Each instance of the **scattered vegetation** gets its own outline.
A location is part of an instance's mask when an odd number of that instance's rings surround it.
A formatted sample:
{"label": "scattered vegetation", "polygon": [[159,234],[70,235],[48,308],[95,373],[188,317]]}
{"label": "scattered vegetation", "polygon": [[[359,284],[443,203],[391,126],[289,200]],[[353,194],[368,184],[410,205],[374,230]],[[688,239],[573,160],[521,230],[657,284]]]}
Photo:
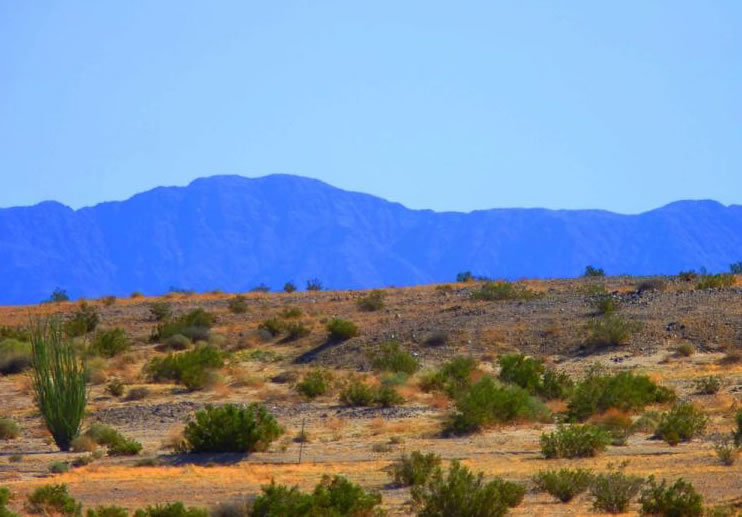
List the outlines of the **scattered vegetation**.
{"label": "scattered vegetation", "polygon": [[335,341],[343,341],[359,335],[359,330],[355,323],[351,321],[338,318],[333,318],[327,323],[326,327],[329,333],[330,340]]}
{"label": "scattered vegetation", "polygon": [[194,507],[187,507],[181,502],[174,502],[172,503],[160,504],[136,510],[133,517],[209,517],[209,513],[207,510]]}
{"label": "scattered vegetation", "polygon": [[703,500],[702,496],[698,494],[693,485],[680,478],[669,486],[664,479],[658,484],[655,480],[654,476],[650,476],[645,487],[642,491],[639,501],[641,505],[641,515],[645,516],[666,517],[700,517],[704,515]]}
{"label": "scattered vegetation", "polygon": [[328,393],[332,381],[332,377],[331,373],[321,369],[315,369],[307,373],[303,378],[295,387],[296,391],[297,391],[310,400]]}
{"label": "scattered vegetation", "polygon": [[712,274],[702,275],[698,280],[696,287],[698,289],[721,289],[730,287],[735,284],[735,279],[733,274],[729,273],[721,273],[717,274]]}
{"label": "scattered vegetation", "polygon": [[184,352],[169,354],[163,358],[157,357],[150,360],[145,366],[144,371],[153,382],[171,381],[181,384],[190,390],[197,390],[205,388],[213,379],[213,370],[223,367],[223,355],[217,348],[211,345],[201,345],[192,350]]}
{"label": "scattered vegetation", "polygon": [[572,391],[574,384],[570,377],[565,373],[559,373],[545,368],[543,360],[528,357],[521,354],[507,354],[500,357],[499,361],[500,369],[499,378],[504,382],[515,384],[525,389],[531,394],[537,394],[548,400],[566,398]]}
{"label": "scattered vegetation", "polygon": [[709,395],[716,394],[720,390],[722,385],[721,381],[718,377],[714,376],[708,376],[696,380],[695,385],[696,393],[702,395]]}
{"label": "scattered vegetation", "polygon": [[676,404],[667,412],[662,414],[654,436],[665,441],[671,445],[676,445],[681,442],[685,442],[689,441],[695,437],[703,434],[708,423],[708,419],[699,408],[690,403],[685,402]]}
{"label": "scattered vegetation", "polygon": [[542,453],[546,459],[562,458],[575,458],[592,457],[605,450],[611,442],[611,436],[609,432],[591,424],[572,424],[567,426],[559,426],[553,433],[543,433],[540,439]]}
{"label": "scattered vegetation", "polygon": [[196,308],[176,318],[173,318],[162,321],[154,330],[150,339],[153,342],[159,342],[172,336],[180,334],[188,338],[194,342],[207,340],[209,336],[209,331],[214,325],[217,317],[201,308]]}
{"label": "scattered vegetation", "polygon": [[19,437],[21,433],[19,425],[13,419],[4,417],[0,417],[0,440],[10,440],[15,439]]}
{"label": "scattered vegetation", "polygon": [[65,302],[71,300],[66,290],[59,287],[54,289],[49,298],[49,302]]}
{"label": "scattered vegetation", "polygon": [[617,514],[626,512],[632,499],[638,494],[643,485],[644,481],[641,477],[624,474],[623,470],[625,463],[617,468],[613,468],[608,472],[599,474],[594,477],[589,490],[593,500],[593,505],[596,510],[608,513]]}
{"label": "scattered vegetation", "polygon": [[60,484],[57,485],[46,485],[36,488],[27,498],[26,511],[31,514],[41,515],[45,516],[50,515],[54,515],[62,517],[81,517],[82,505],[69,495],[66,485]]}
{"label": "scattered vegetation", "polygon": [[358,300],[357,304],[360,310],[371,312],[381,310],[384,306],[384,302],[386,294],[383,290],[375,289]]}
{"label": "scattered vegetation", "polygon": [[739,448],[729,436],[723,436],[715,441],[714,445],[714,449],[718,458],[723,465],[728,466],[732,466],[736,461],[739,454]]}
{"label": "scattered vegetation", "polygon": [[539,295],[533,291],[509,281],[486,281],[479,289],[472,291],[472,299],[489,301],[512,300],[526,300],[535,298]]}
{"label": "scattered vegetation", "polygon": [[153,320],[158,321],[164,321],[170,319],[172,316],[172,304],[166,301],[159,301],[150,303],[149,308],[150,313]]}
{"label": "scattered vegetation", "polygon": [[441,457],[433,453],[424,454],[419,451],[414,451],[409,455],[403,454],[399,460],[390,467],[390,475],[394,483],[399,486],[404,487],[424,485],[441,465]]}
{"label": "scattered vegetation", "polygon": [[89,349],[93,354],[108,358],[114,357],[127,351],[130,347],[130,343],[125,331],[119,327],[99,332],[94,337]]}
{"label": "scattered vegetation", "polygon": [[6,338],[0,342],[0,374],[5,375],[9,375],[21,373],[30,368],[32,363],[31,346],[30,342],[20,340],[13,338]]}
{"label": "scattered vegetation", "polygon": [[284,292],[288,293],[292,293],[296,291],[297,289],[296,284],[290,281],[285,283],[283,288]]}
{"label": "scattered vegetation", "polygon": [[564,468],[559,470],[552,470],[540,471],[537,475],[533,477],[533,482],[539,490],[548,493],[563,503],[568,503],[576,496],[587,491],[593,480],[593,475],[590,470],[580,469],[572,469]]}
{"label": "scattered vegetation", "polygon": [[306,286],[306,290],[309,291],[321,291],[323,287],[321,282],[318,278],[315,278],[307,280]]}
{"label": "scattered vegetation", "polygon": [[95,330],[100,321],[100,317],[96,308],[84,301],[80,304],[79,308],[70,319],[65,322],[64,327],[65,333],[70,337],[78,337],[89,333]]}
{"label": "scattered vegetation", "polygon": [[404,373],[410,375],[416,372],[420,367],[419,361],[410,353],[406,350],[404,350],[398,341],[394,340],[381,344],[379,350],[371,355],[371,362],[374,370],[381,371],[399,373]]}
{"label": "scattered vegetation", "polygon": [[108,456],[133,456],[138,454],[142,449],[142,445],[135,440],[126,438],[117,430],[112,427],[102,423],[93,423],[83,435],[99,445],[107,447]]}
{"label": "scattered vegetation", "polygon": [[405,401],[394,388],[389,386],[374,387],[357,378],[353,378],[340,394],[340,400],[344,405],[353,406],[366,407],[378,404],[384,407],[389,407],[401,404]]}
{"label": "scattered vegetation", "polygon": [[587,345],[592,348],[615,347],[627,344],[632,334],[637,331],[640,327],[639,323],[631,321],[621,314],[613,313],[607,313],[601,317],[592,319],[585,325],[588,335],[586,341]]}
{"label": "scattered vegetation", "polygon": [[439,367],[436,371],[423,375],[420,381],[421,388],[426,392],[435,391],[442,391],[452,398],[471,385],[472,375],[476,369],[476,362],[472,358],[461,356],[456,356]]}
{"label": "scattered vegetation", "polygon": [[234,314],[242,314],[248,311],[247,298],[243,295],[237,295],[227,301],[228,309]]}
{"label": "scattered vegetation", "polygon": [[466,272],[461,272],[457,274],[456,279],[457,282],[462,283],[466,283],[474,281],[474,277],[471,271],[464,271]]}
{"label": "scattered vegetation", "polygon": [[272,442],[283,434],[283,430],[271,413],[262,404],[252,403],[246,408],[231,404],[218,407],[207,406],[204,410],[198,411],[192,420],[187,423],[184,433],[184,449],[192,453],[249,453],[267,450]]}

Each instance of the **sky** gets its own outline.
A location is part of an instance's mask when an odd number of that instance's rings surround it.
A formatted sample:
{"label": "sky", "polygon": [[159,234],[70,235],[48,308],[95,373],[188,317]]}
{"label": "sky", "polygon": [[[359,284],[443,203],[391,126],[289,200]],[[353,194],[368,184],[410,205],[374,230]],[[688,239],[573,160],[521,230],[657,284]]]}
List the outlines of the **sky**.
{"label": "sky", "polygon": [[499,207],[597,208],[635,214],[679,199],[715,199],[725,204],[742,203],[742,2],[736,1],[459,1],[245,1],[130,0],[125,2],[0,0],[0,207],[27,205],[53,198],[75,208],[118,199],[161,185],[184,185],[198,177],[229,173],[252,177],[284,172],[316,178],[341,188],[369,193],[416,208],[463,211]]}

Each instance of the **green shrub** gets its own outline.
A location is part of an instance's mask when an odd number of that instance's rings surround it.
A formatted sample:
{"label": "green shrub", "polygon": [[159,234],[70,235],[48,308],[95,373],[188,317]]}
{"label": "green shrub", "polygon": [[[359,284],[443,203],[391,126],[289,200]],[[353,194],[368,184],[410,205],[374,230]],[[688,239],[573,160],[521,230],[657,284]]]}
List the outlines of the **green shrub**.
{"label": "green shrub", "polygon": [[634,430],[634,425],[631,418],[628,414],[618,410],[612,409],[597,417],[593,418],[592,423],[609,432],[611,436],[611,444],[617,446],[626,445],[628,439]]}
{"label": "green shrub", "polygon": [[150,303],[149,308],[150,313],[153,320],[158,321],[164,321],[169,319],[172,315],[172,304],[168,302],[164,301],[158,301]]}
{"label": "green shrub", "polygon": [[618,311],[620,307],[619,301],[610,294],[602,294],[592,297],[591,305],[595,313],[602,315],[612,314]]}
{"label": "green shrub", "polygon": [[398,462],[394,463],[390,469],[390,475],[394,483],[403,487],[424,485],[438,468],[439,470],[441,463],[441,457],[433,453],[424,454],[419,451],[414,451],[409,455],[403,454]]}
{"label": "green shrub", "polygon": [[500,380],[517,385],[525,389],[531,394],[535,394],[541,384],[542,376],[545,371],[543,360],[527,357],[522,354],[513,353],[504,355],[499,358],[500,371],[499,376]]}
{"label": "green shrub", "polygon": [[716,440],[714,444],[714,449],[721,463],[726,466],[732,466],[736,461],[739,452],[739,448],[730,437],[726,436]]}
{"label": "green shrub", "polygon": [[521,485],[496,478],[486,483],[482,473],[476,475],[457,461],[453,461],[445,475],[441,469],[436,469],[427,483],[411,487],[411,493],[414,502],[419,509],[418,517],[502,517],[512,508],[520,504],[525,494],[525,488]]}
{"label": "green shrub", "polygon": [[242,295],[238,295],[228,300],[227,304],[230,311],[235,314],[242,314],[248,311],[247,298]]}
{"label": "green shrub", "polygon": [[86,517],[129,517],[129,511],[125,508],[113,505],[107,506],[98,506],[93,509],[88,509],[86,513]]}
{"label": "green shrub", "polygon": [[626,344],[633,333],[640,329],[640,325],[629,320],[620,314],[610,313],[589,321],[586,326],[588,334],[586,341],[587,345],[594,348],[605,347],[614,347]]}
{"label": "green shrub", "polygon": [[231,404],[218,407],[207,406],[204,410],[198,411],[193,419],[186,426],[184,433],[186,449],[190,452],[197,453],[247,453],[258,452],[266,450],[272,442],[282,434],[283,430],[271,413],[262,404],[252,403],[246,408]]}
{"label": "green shrub", "polygon": [[591,265],[585,266],[583,277],[591,278],[592,277],[604,277],[605,273],[604,269],[595,267]]}
{"label": "green shrub", "polygon": [[668,412],[662,414],[654,436],[665,441],[671,445],[675,445],[681,442],[686,442],[697,436],[703,434],[708,422],[708,418],[704,415],[702,411],[690,403],[678,403],[671,408]]}
{"label": "green shrub", "polygon": [[17,438],[20,434],[20,428],[17,423],[13,420],[9,418],[0,417],[0,440],[11,440]]}
{"label": "green shrub", "polygon": [[343,341],[359,335],[359,330],[355,323],[350,321],[338,318],[333,318],[327,323],[326,327],[330,335],[329,338],[333,341]]}
{"label": "green shrub", "polygon": [[273,337],[277,337],[279,335],[284,331],[285,327],[285,323],[277,317],[273,317],[265,320],[259,324],[258,329],[265,331]]}
{"label": "green shrub", "polygon": [[56,515],[66,517],[77,517],[81,515],[82,505],[78,503],[69,494],[66,485],[61,484],[59,485],[44,485],[34,490],[27,498],[26,510],[28,513],[42,515]]}
{"label": "green shrub", "polygon": [[516,420],[541,420],[548,416],[548,409],[538,401],[529,396],[528,392],[518,386],[500,386],[496,381],[489,377],[485,377],[458,394],[455,401],[455,411],[450,414],[444,428],[444,434],[453,434],[457,435],[471,433],[493,424],[506,423]]}
{"label": "green shrub", "polygon": [[51,463],[48,467],[48,471],[52,474],[60,474],[68,472],[71,468],[69,462],[60,461],[56,461]]}
{"label": "green shrub", "polygon": [[128,350],[130,346],[129,340],[124,330],[120,328],[115,328],[109,330],[98,332],[94,338],[90,346],[90,350],[93,354],[109,358],[116,356]]}
{"label": "green shrub", "polygon": [[456,356],[442,365],[437,371],[421,378],[421,387],[425,392],[436,391],[444,391],[449,397],[453,397],[458,393],[471,385],[471,378],[476,368],[476,362],[472,358],[461,356]]}
{"label": "green shrub", "polygon": [[695,352],[695,347],[691,343],[682,343],[675,347],[675,351],[678,356],[684,357],[688,357],[692,356]]}
{"label": "green shrub", "polygon": [[310,400],[326,394],[329,390],[332,380],[332,375],[328,372],[320,369],[316,369],[307,373],[300,382],[296,385],[295,389],[300,393]]}
{"label": "green shrub", "polygon": [[551,369],[547,369],[544,373],[540,385],[537,390],[538,395],[547,400],[564,400],[570,397],[574,389],[574,382],[566,372],[557,372]]}
{"label": "green shrub", "polygon": [[697,272],[693,270],[687,270],[683,271],[680,271],[678,274],[679,279],[683,281],[690,282],[696,280],[698,276]]}
{"label": "green shrub", "polygon": [[654,278],[645,280],[639,283],[636,288],[637,292],[641,293],[649,291],[663,291],[667,288],[667,283],[664,279],[660,278]]}
{"label": "green shrub", "polygon": [[160,323],[153,332],[150,339],[154,342],[159,342],[177,334],[180,334],[187,337],[193,341],[204,341],[208,339],[209,331],[216,322],[216,317],[210,313],[201,308],[196,308],[176,318],[166,320]]}
{"label": "green shrub", "polygon": [[568,426],[559,426],[553,433],[542,433],[540,440],[542,453],[546,459],[563,458],[573,458],[592,457],[605,450],[611,441],[610,433],[596,426],[589,424],[580,425],[572,424]]}
{"label": "green shrub", "polygon": [[473,291],[471,295],[473,299],[478,300],[492,301],[507,300],[525,300],[532,299],[537,297],[537,293],[526,288],[507,281],[487,281],[480,288]]}
{"label": "green shrub", "polygon": [[376,401],[376,390],[372,387],[361,380],[356,378],[351,380],[350,382],[340,394],[340,400],[343,404],[351,406],[372,406]]}
{"label": "green shrub", "polygon": [[145,367],[145,372],[153,382],[172,381],[182,384],[191,391],[205,388],[213,378],[213,370],[223,366],[223,360],[222,353],[215,347],[211,345],[201,345],[194,349],[186,352],[170,354],[163,358],[153,358]]}
{"label": "green shrub", "polygon": [[605,375],[598,372],[590,372],[586,378],[577,385],[568,403],[568,414],[571,420],[583,421],[595,413],[601,413],[613,408],[629,412],[643,410],[647,405],[667,402],[674,399],[674,395],[671,390],[657,385],[645,375],[636,375],[630,372],[621,372],[614,375]]}
{"label": "green shrub", "polygon": [[383,290],[376,289],[373,290],[367,295],[359,299],[357,303],[360,310],[371,312],[381,310],[384,306],[384,301],[386,294]]}
{"label": "green shrub", "polygon": [[288,293],[292,293],[296,291],[297,289],[296,284],[290,281],[285,283],[283,288],[284,292]]}
{"label": "green shrub", "polygon": [[58,287],[54,289],[48,300],[51,302],[60,302],[69,301],[70,299],[69,295],[68,295],[67,291]]}
{"label": "green shrub", "polygon": [[710,274],[701,276],[696,285],[696,289],[721,289],[733,286],[735,283],[734,275],[730,273],[722,273],[718,274]]}
{"label": "green shrub", "polygon": [[733,433],[734,443],[738,446],[742,446],[742,408],[736,413],[735,418],[736,428]]}
{"label": "green shrub", "polygon": [[29,330],[25,328],[21,327],[5,326],[0,326],[0,342],[7,340],[12,340],[29,343],[31,339],[31,334]]}
{"label": "green shrub", "polygon": [[306,285],[306,290],[309,291],[321,291],[323,287],[321,282],[318,278],[315,278],[307,280]]}
{"label": "green shrub", "polygon": [[49,431],[58,447],[63,451],[69,450],[70,443],[79,433],[87,401],[87,384],[85,364],[78,359],[76,349],[72,342],[64,336],[61,326],[55,319],[47,321],[37,321],[32,333],[32,345],[33,365],[32,388],[37,406]]}
{"label": "green shrub", "polygon": [[182,351],[188,349],[192,343],[189,338],[180,334],[175,334],[163,340],[163,342],[155,348],[159,351]]}
{"label": "green shrub", "polygon": [[591,471],[583,469],[565,469],[541,471],[533,477],[533,481],[538,489],[548,493],[563,503],[568,503],[576,496],[586,491],[592,482],[593,476]]}
{"label": "green shrub", "polygon": [[696,393],[702,395],[707,395],[716,394],[721,388],[721,380],[717,377],[713,376],[703,377],[704,378],[697,379],[695,383]]}
{"label": "green shrub", "polygon": [[293,341],[307,336],[311,333],[310,329],[300,322],[291,322],[286,324],[285,328],[287,335],[285,339],[287,341]]}
{"label": "green shrub", "polygon": [[636,432],[653,433],[657,427],[661,416],[660,412],[654,411],[647,411],[640,416],[632,425],[632,432]]}
{"label": "green shrub", "polygon": [[303,315],[303,311],[297,307],[288,307],[283,310],[280,314],[282,318],[287,319],[292,319],[301,317]]}
{"label": "green shrub", "polygon": [[149,506],[143,509],[137,509],[134,515],[136,517],[209,517],[209,512],[204,509],[192,507],[187,507],[181,502],[177,502],[159,505]]}
{"label": "green shrub", "polygon": [[666,517],[701,517],[704,513],[702,496],[698,494],[692,484],[686,482],[681,478],[671,485],[667,485],[664,478],[660,484],[656,483],[654,476],[650,476],[645,487],[642,491],[640,498],[641,510],[641,515],[645,516]]}
{"label": "green shrub", "polygon": [[397,373],[405,373],[409,375],[413,374],[419,369],[420,365],[419,361],[411,354],[406,350],[403,349],[398,341],[394,340],[389,342],[383,343],[378,351],[371,356],[371,361],[373,368],[377,371],[385,371]]}
{"label": "green shrub", "polygon": [[114,397],[118,398],[124,395],[125,387],[123,383],[118,379],[112,379],[107,385],[104,391]]}
{"label": "green shrub", "polygon": [[11,498],[11,494],[8,488],[4,487],[0,487],[0,517],[18,517],[16,514],[7,509],[7,505]]}
{"label": "green shrub", "polygon": [[78,310],[64,325],[65,333],[70,337],[78,337],[92,332],[97,326],[100,320],[99,314],[96,308],[90,305],[86,302],[82,302]]}
{"label": "green shrub", "polygon": [[466,272],[461,272],[457,274],[456,279],[457,282],[462,283],[466,283],[471,282],[475,279],[474,278],[473,274],[469,271],[464,271]]}
{"label": "green shrub", "polygon": [[18,374],[30,368],[32,363],[31,347],[30,343],[18,340],[14,338],[5,338],[0,343],[0,374],[5,375]]}
{"label": "green shrub", "polygon": [[392,407],[403,404],[405,402],[404,398],[400,395],[394,387],[385,385],[381,385],[376,391],[375,396],[375,402],[382,407]]}
{"label": "green shrub", "polygon": [[112,427],[101,423],[93,423],[83,435],[94,441],[96,444],[107,447],[109,456],[128,456],[137,455],[142,449],[142,445],[138,442],[132,439],[127,439],[118,431]]}
{"label": "green shrub", "polygon": [[382,501],[379,494],[365,492],[363,488],[351,482],[342,476],[329,477],[325,475],[310,495],[302,492],[296,487],[289,487],[273,483],[262,487],[262,493],[254,500],[251,515],[255,517],[368,517],[380,516],[384,514],[378,507]]}
{"label": "green shrub", "polygon": [[599,474],[594,477],[590,487],[590,493],[593,499],[593,505],[596,510],[603,512],[617,514],[626,512],[632,499],[638,494],[644,482],[641,477],[627,475],[620,469],[616,469],[605,473]]}

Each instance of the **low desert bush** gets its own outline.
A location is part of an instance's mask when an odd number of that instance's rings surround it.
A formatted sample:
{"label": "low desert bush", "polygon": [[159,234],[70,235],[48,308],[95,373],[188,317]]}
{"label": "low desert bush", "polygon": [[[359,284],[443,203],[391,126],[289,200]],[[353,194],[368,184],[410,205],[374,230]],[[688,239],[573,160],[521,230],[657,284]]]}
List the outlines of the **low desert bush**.
{"label": "low desert bush", "polygon": [[626,344],[633,333],[640,329],[640,325],[638,323],[631,321],[621,314],[614,313],[610,313],[597,318],[591,319],[586,325],[587,334],[586,342],[587,346],[593,348],[610,347],[614,347]]}
{"label": "low desert bush", "polygon": [[86,512],[86,517],[129,517],[129,511],[125,508],[113,505],[106,506],[98,506],[94,508],[88,509]]}
{"label": "low desert bush", "polygon": [[616,313],[620,308],[620,303],[618,299],[612,295],[608,294],[601,294],[592,297],[591,305],[595,313],[602,315],[606,315]]}
{"label": "low desert bush", "polygon": [[191,391],[205,388],[213,379],[213,370],[223,367],[223,355],[217,348],[211,345],[201,345],[194,349],[186,352],[170,354],[163,358],[153,358],[144,368],[145,372],[153,382],[172,381],[183,385]]}
{"label": "low desert bush", "polygon": [[164,301],[158,301],[150,303],[149,308],[150,314],[152,319],[156,321],[164,321],[169,319],[172,315],[172,304],[168,302]]}
{"label": "low desert bush", "polygon": [[718,274],[714,274],[702,275],[699,279],[696,285],[696,289],[721,289],[730,287],[735,284],[735,279],[733,274],[729,273],[722,273]]}
{"label": "low desert bush", "polygon": [[65,333],[70,337],[76,337],[84,335],[94,331],[100,321],[100,317],[96,308],[83,301],[77,310],[70,319],[65,322],[64,327]]}
{"label": "low desert bush", "polygon": [[55,461],[49,464],[48,469],[49,473],[54,474],[62,474],[70,471],[71,466],[68,462],[60,461]]}
{"label": "low desert bush", "polygon": [[716,394],[721,389],[722,385],[721,381],[718,377],[714,376],[708,376],[696,380],[695,385],[696,393],[700,395],[709,395]]}
{"label": "low desert bush", "polygon": [[735,420],[736,428],[733,432],[733,437],[735,445],[742,446],[742,409],[739,409],[735,415]]}
{"label": "low desert bush", "polygon": [[645,375],[637,375],[630,372],[622,372],[612,375],[606,375],[597,370],[592,370],[583,381],[577,384],[568,404],[568,417],[573,420],[582,421],[594,414],[604,412],[611,408],[629,412],[643,410],[647,405],[672,401],[675,397],[672,391],[658,385]]}
{"label": "low desert bush", "polygon": [[150,338],[151,342],[159,342],[177,334],[185,336],[193,341],[203,341],[208,340],[210,330],[216,322],[216,317],[210,313],[201,308],[197,308],[177,317],[164,320],[155,328]]}
{"label": "low desert bush", "polygon": [[704,515],[703,500],[702,496],[698,494],[693,485],[680,478],[668,486],[664,478],[660,484],[656,482],[654,476],[650,476],[640,496],[641,512],[642,516],[665,517],[700,517]]}
{"label": "low desert bush", "polygon": [[379,494],[366,492],[362,487],[351,482],[342,476],[324,476],[321,481],[311,493],[304,493],[295,486],[290,488],[284,485],[279,485],[274,482],[262,487],[262,493],[253,501],[251,517],[320,517],[372,517],[384,515],[379,506],[382,498]]}
{"label": "low desert bush", "polygon": [[277,337],[284,331],[285,327],[285,322],[280,319],[276,317],[274,317],[265,320],[259,324],[258,329],[263,331],[267,333],[272,337]]}
{"label": "low desert bush", "polygon": [[680,344],[675,347],[675,352],[678,356],[683,357],[689,357],[693,355],[696,351],[694,346],[690,343],[685,342]]}
{"label": "low desert bush", "polygon": [[653,278],[642,281],[636,287],[637,292],[641,293],[651,291],[664,291],[667,286],[667,281],[661,278]]}
{"label": "low desert bush", "polygon": [[420,382],[421,389],[426,392],[439,391],[446,393],[449,397],[453,397],[458,393],[471,385],[472,375],[476,369],[476,361],[472,358],[461,356],[456,356],[442,365],[435,371],[422,376]]}
{"label": "low desert bush", "polygon": [[80,517],[82,510],[82,505],[69,495],[66,485],[59,484],[57,485],[44,485],[35,489],[27,498],[26,511],[31,514],[41,515],[45,516],[52,515],[63,517]]}
{"label": "low desert bush", "polygon": [[537,293],[524,287],[508,281],[489,281],[484,283],[481,287],[473,291],[471,295],[473,299],[478,300],[492,301],[509,300],[528,300],[538,297]]}
{"label": "low desert bush", "polygon": [[634,430],[633,422],[629,414],[615,409],[611,409],[604,413],[593,418],[591,422],[601,428],[609,432],[611,436],[611,445],[618,446],[626,445],[627,440]]}
{"label": "low desert bush", "polygon": [[603,268],[599,268],[591,265],[585,266],[583,277],[590,278],[601,277],[605,277],[605,272]]}
{"label": "low desert bush", "polygon": [[331,373],[320,369],[316,369],[305,374],[301,381],[295,386],[296,391],[298,392],[308,399],[313,399],[319,396],[325,395],[329,391],[332,381],[332,377]]}
{"label": "low desert bush", "polygon": [[297,288],[294,282],[285,282],[283,289],[285,293],[291,293],[296,292]]}
{"label": "low desert bush", "polygon": [[671,445],[675,445],[681,442],[686,442],[691,440],[695,437],[702,435],[708,423],[708,419],[700,409],[690,403],[685,402],[674,405],[669,411],[662,414],[658,425],[655,431],[654,437],[665,441]]}
{"label": "low desert bush", "polygon": [[181,502],[176,502],[172,503],[160,504],[136,510],[133,517],[209,517],[209,512],[205,509],[194,507],[187,507]]}
{"label": "low desert bush", "polygon": [[204,410],[198,411],[193,418],[186,426],[184,433],[184,447],[188,452],[197,453],[252,453],[266,450],[274,440],[281,436],[283,430],[274,417],[262,404],[252,403],[246,408],[231,404],[218,407],[207,406]]}
{"label": "low desert bush", "polygon": [[20,427],[15,421],[10,418],[0,417],[0,440],[11,440],[16,438],[20,436]]}
{"label": "low desert bush", "polygon": [[605,450],[611,442],[611,436],[609,432],[590,424],[572,424],[567,426],[559,426],[553,433],[543,433],[540,439],[542,453],[546,459],[562,458],[575,458],[592,457]]}
{"label": "low desert bush", "polygon": [[500,371],[499,378],[504,382],[515,384],[525,389],[531,394],[535,394],[541,382],[545,369],[543,360],[528,357],[522,354],[513,353],[504,355],[499,358]]}
{"label": "low desert bush", "polygon": [[564,400],[570,397],[574,389],[574,382],[566,372],[558,372],[548,368],[544,373],[540,385],[537,389],[537,394],[546,400]]}
{"label": "low desert bush", "polygon": [[502,386],[496,381],[490,377],[483,377],[481,380],[462,391],[455,398],[455,410],[448,417],[444,425],[444,435],[459,435],[474,432],[491,425],[510,422],[518,420],[543,420],[549,417],[549,410],[539,401],[531,397],[527,391],[517,386]]}
{"label": "low desert bush", "polygon": [[403,454],[399,460],[392,465],[389,472],[392,479],[395,484],[402,487],[417,486],[425,484],[436,470],[440,468],[441,462],[441,457],[434,453],[423,454],[419,451],[413,451],[410,455]]}
{"label": "low desert bush", "polygon": [[382,344],[377,352],[371,355],[371,362],[374,370],[398,373],[405,373],[410,375],[416,372],[420,367],[420,363],[413,355],[403,348],[398,341],[390,341]]}
{"label": "low desert bush", "polygon": [[384,302],[386,294],[383,290],[375,289],[368,294],[357,301],[357,304],[360,310],[371,312],[381,310],[384,306]]}
{"label": "low desert bush", "polygon": [[285,325],[286,335],[285,341],[292,341],[308,336],[311,332],[311,330],[301,322],[290,322]]}
{"label": "low desert bush", "polygon": [[125,387],[122,381],[118,379],[113,379],[106,385],[105,392],[109,394],[114,397],[118,398],[123,396],[125,391]]}
{"label": "low desert bush", "polygon": [[234,314],[242,314],[248,311],[247,298],[243,295],[238,295],[228,300],[227,305],[229,310]]}
{"label": "low desert bush", "polygon": [[312,279],[307,280],[306,285],[306,290],[309,291],[321,291],[323,288],[322,282],[318,279],[314,278]]}
{"label": "low desert bush", "polygon": [[351,321],[338,318],[333,318],[327,323],[326,327],[329,333],[330,340],[335,341],[343,341],[359,335],[359,330],[356,324]]}
{"label": "low desert bush", "polygon": [[539,490],[548,493],[563,503],[568,503],[576,496],[586,491],[592,482],[593,476],[591,470],[579,469],[572,469],[565,468],[558,470],[551,470],[541,471],[533,477],[533,482]]}
{"label": "low desert bush", "polygon": [[297,307],[288,307],[281,311],[280,316],[285,319],[294,319],[299,318],[303,315],[303,311]]}
{"label": "low desert bush", "polygon": [[394,407],[403,404],[405,400],[392,385],[381,385],[376,389],[374,402],[382,407]]}
{"label": "low desert bush", "polygon": [[453,461],[446,474],[440,469],[436,469],[426,484],[411,487],[411,493],[414,504],[419,509],[417,517],[502,517],[512,508],[518,506],[522,501],[526,491],[524,486],[497,478],[486,482],[482,473],[476,475],[457,461]]}
{"label": "low desert bush", "polygon": [[30,368],[32,363],[31,346],[29,342],[18,340],[14,338],[5,338],[0,343],[0,374],[5,375],[18,374]]}
{"label": "low desert bush", "polygon": [[121,327],[98,332],[93,339],[89,349],[93,354],[107,358],[111,358],[127,351],[130,347],[130,343],[126,333]]}
{"label": "low desert bush", "polygon": [[96,444],[107,447],[108,456],[130,456],[137,455],[142,449],[142,445],[135,440],[126,438],[117,430],[110,426],[100,423],[93,423],[83,435],[94,441]]}
{"label": "low desert bush", "polygon": [[11,512],[7,507],[7,505],[11,498],[11,494],[8,488],[4,487],[0,487],[0,517],[18,517],[16,513]]}
{"label": "low desert bush", "polygon": [[736,461],[739,454],[739,448],[729,436],[725,436],[718,439],[714,442],[714,449],[718,458],[723,465],[728,466],[732,466]]}
{"label": "low desert bush", "polygon": [[642,487],[644,481],[641,477],[624,474],[622,466],[607,472],[595,475],[589,489],[593,501],[593,505],[596,510],[607,513],[617,514],[626,512],[632,499],[638,494]]}

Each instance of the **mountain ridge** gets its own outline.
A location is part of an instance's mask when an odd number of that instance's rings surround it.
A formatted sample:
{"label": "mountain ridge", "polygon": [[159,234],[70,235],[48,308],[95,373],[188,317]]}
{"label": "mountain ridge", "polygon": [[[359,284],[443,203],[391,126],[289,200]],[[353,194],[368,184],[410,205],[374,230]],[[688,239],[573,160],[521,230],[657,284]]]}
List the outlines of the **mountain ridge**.
{"label": "mountain ridge", "polygon": [[0,208],[0,303],[30,303],[46,298],[57,285],[75,296],[125,295],[135,290],[158,294],[173,286],[197,289],[246,290],[263,282],[276,289],[291,279],[301,287],[306,278],[319,278],[327,287],[344,288],[376,287],[451,280],[462,269],[499,278],[575,276],[589,263],[603,267],[610,273],[655,274],[702,267],[717,271],[742,258],[742,207],[709,200],[678,201],[640,214],[619,214],[603,210],[558,210],[538,208],[499,208],[466,212],[439,212],[415,209],[368,194],[339,189],[319,180],[292,175],[271,175],[258,178],[220,175],[196,179],[186,186],[157,187],[120,201],[110,201],[75,209],[51,200],[27,207]]}

